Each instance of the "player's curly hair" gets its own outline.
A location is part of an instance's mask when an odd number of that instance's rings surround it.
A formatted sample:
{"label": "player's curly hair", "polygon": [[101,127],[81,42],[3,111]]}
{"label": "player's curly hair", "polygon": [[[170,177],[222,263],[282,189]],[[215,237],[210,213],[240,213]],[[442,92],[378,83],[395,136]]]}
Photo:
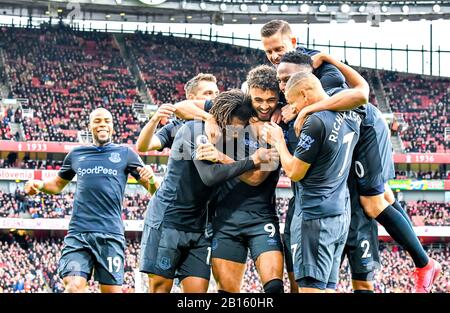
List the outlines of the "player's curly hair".
{"label": "player's curly hair", "polygon": [[290,63],[300,65],[304,65],[313,68],[312,64],[313,64],[312,58],[309,56],[305,54],[295,51],[291,51],[284,54],[280,61],[280,63]]}
{"label": "player's curly hair", "polygon": [[238,89],[234,89],[220,93],[213,101],[213,105],[209,113],[212,115],[221,129],[225,129],[226,125],[230,125],[233,117],[235,117],[242,121],[248,122],[252,115],[252,111],[251,100],[250,96]]}
{"label": "player's curly hair", "polygon": [[248,73],[247,78],[247,83],[249,88],[258,88],[264,90],[268,90],[272,91],[279,92],[279,86],[277,80],[277,73],[274,67],[266,65],[261,65],[254,68]]}

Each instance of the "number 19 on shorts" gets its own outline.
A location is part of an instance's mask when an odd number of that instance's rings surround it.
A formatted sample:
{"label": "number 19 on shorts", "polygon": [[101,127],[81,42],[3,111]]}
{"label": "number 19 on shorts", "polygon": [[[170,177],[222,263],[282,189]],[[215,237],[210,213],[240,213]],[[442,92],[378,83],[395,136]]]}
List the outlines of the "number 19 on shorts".
{"label": "number 19 on shorts", "polygon": [[113,271],[115,272],[119,272],[121,268],[121,258],[118,256],[113,257],[109,256],[108,258],[107,256],[108,266],[108,271],[112,273]]}

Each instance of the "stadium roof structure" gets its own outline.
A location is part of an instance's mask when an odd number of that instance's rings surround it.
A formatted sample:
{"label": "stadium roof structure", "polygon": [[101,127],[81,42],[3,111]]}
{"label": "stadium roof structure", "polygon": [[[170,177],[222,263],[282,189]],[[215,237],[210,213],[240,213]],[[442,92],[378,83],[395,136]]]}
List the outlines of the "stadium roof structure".
{"label": "stadium roof structure", "polygon": [[329,23],[333,21],[344,23],[352,20],[358,23],[370,22],[374,27],[385,20],[396,21],[407,20],[411,21],[424,19],[429,20],[450,19],[450,1],[345,1],[329,1],[325,0],[315,1],[265,0],[185,0],[178,1],[168,0],[59,0],[50,1],[30,0],[7,0],[0,2],[0,15],[27,16],[43,18],[48,17],[81,20],[102,20],[155,23],[201,23],[221,25],[226,24],[261,24],[273,19],[284,19],[291,23]]}

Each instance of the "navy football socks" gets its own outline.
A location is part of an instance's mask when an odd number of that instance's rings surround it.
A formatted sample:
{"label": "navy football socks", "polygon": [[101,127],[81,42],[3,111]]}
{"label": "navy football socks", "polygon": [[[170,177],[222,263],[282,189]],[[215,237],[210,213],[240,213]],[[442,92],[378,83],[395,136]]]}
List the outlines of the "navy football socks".
{"label": "navy football socks", "polygon": [[412,228],[405,219],[402,214],[398,212],[395,208],[390,205],[375,218],[386,230],[393,239],[405,249],[409,252],[414,262],[416,267],[421,268],[428,264],[429,259],[421,244]]}

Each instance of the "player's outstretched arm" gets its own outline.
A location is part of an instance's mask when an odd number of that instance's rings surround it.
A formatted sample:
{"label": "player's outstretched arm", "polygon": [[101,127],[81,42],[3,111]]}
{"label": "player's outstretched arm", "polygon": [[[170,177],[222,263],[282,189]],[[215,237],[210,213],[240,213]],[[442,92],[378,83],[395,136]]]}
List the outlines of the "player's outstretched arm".
{"label": "player's outstretched arm", "polygon": [[[223,153],[218,150],[215,146],[210,143],[198,145],[196,152],[196,156],[198,160],[201,160],[213,162],[218,162],[222,164],[230,164],[236,162],[235,160]],[[242,182],[252,186],[257,186],[263,182],[267,178],[271,171],[267,171],[260,169],[255,169],[246,172],[240,175],[239,178]],[[259,151],[259,153],[263,153],[263,151]]]}
{"label": "player's outstretched arm", "polygon": [[31,180],[26,182],[24,189],[25,193],[29,195],[34,195],[41,192],[48,194],[57,194],[61,192],[64,188],[71,180],[66,180],[56,175],[55,177],[44,181],[40,180]]}
{"label": "player's outstretched arm", "polygon": [[195,165],[201,179],[204,184],[210,187],[240,175],[247,171],[251,170],[260,165],[260,161],[254,155],[252,157],[232,163],[228,164],[219,164],[213,163],[206,161],[202,161],[195,159],[193,161]]}
{"label": "player's outstretched arm", "polygon": [[185,120],[192,120],[196,119],[199,120],[206,121],[211,118],[211,115],[205,111],[205,100],[184,100],[173,105],[176,109],[175,113],[178,118]]}
{"label": "player's outstretched arm", "polygon": [[154,135],[155,131],[161,120],[161,119],[166,118],[173,114],[176,110],[175,106],[171,104],[162,104],[158,109],[142,130],[140,134],[136,143],[136,149],[140,152],[145,152],[151,150],[158,150],[162,148],[162,144],[159,138]]}

